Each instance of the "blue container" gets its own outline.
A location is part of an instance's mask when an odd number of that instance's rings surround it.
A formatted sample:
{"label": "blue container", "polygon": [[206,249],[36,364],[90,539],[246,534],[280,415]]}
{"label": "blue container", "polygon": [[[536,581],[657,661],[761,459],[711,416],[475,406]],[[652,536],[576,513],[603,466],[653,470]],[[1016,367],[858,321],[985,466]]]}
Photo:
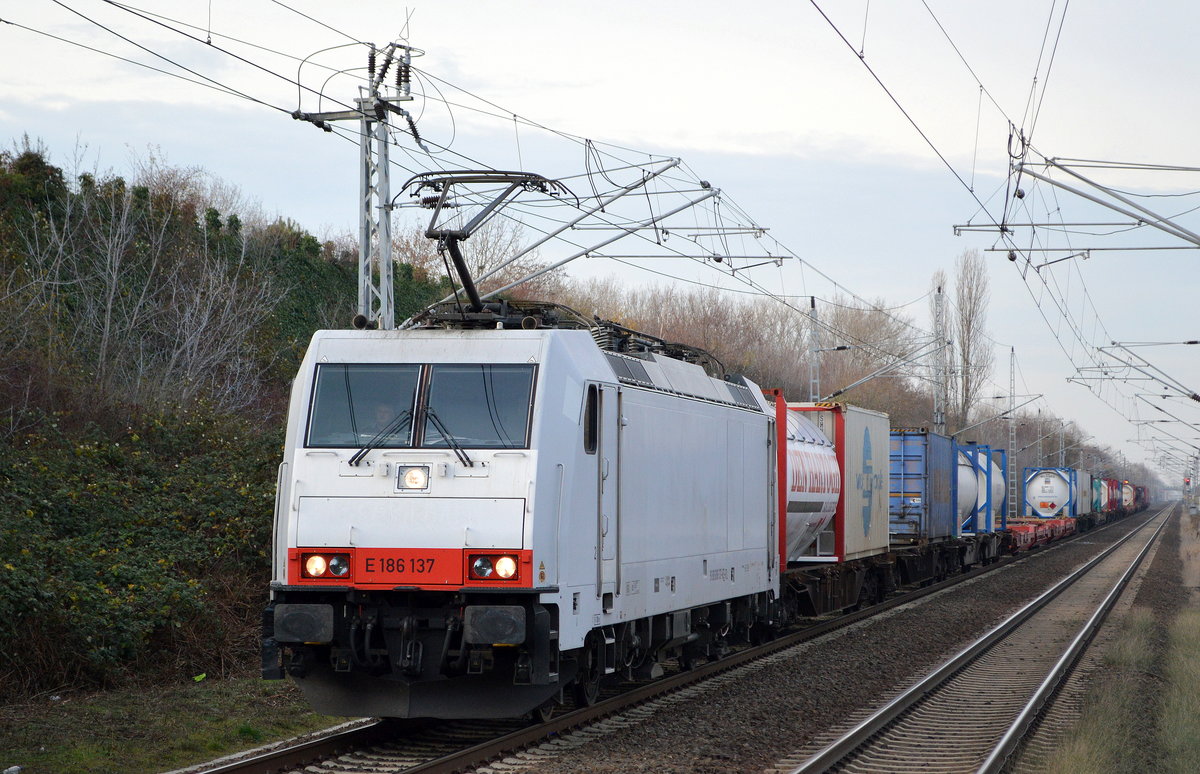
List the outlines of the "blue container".
{"label": "blue container", "polygon": [[974,508],[965,513],[960,513],[962,535],[991,533],[1003,530],[1007,527],[1007,490],[1005,477],[1007,455],[1004,449],[995,449],[987,445],[973,443],[955,444],[959,454],[965,458],[974,474],[976,486],[976,496]]}
{"label": "blue container", "polygon": [[889,511],[891,540],[893,544],[919,543],[947,539],[958,535],[957,502],[957,461],[955,445],[952,439],[926,430],[892,430],[891,435],[890,458],[890,490]]}

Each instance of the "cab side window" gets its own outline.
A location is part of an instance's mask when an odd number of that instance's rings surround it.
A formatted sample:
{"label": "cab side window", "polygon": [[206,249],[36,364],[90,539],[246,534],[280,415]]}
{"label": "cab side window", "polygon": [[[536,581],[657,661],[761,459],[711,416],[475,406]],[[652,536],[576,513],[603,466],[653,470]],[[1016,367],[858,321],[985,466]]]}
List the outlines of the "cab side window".
{"label": "cab side window", "polygon": [[597,450],[597,440],[599,432],[599,395],[598,386],[594,385],[588,385],[585,401],[583,429],[583,443],[585,454],[595,454]]}

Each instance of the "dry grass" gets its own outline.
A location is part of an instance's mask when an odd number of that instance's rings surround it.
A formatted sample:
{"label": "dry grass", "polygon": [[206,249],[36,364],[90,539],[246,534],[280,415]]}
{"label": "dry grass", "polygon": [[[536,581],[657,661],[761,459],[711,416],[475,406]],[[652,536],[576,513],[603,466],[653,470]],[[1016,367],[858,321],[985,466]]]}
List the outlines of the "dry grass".
{"label": "dry grass", "polygon": [[143,688],[88,694],[44,694],[21,704],[0,707],[0,770],[20,765],[24,774],[149,774],[197,763],[313,730],[330,727],[346,719],[319,716],[309,711],[292,682],[266,682],[253,678],[210,680],[154,689]]}
{"label": "dry grass", "polygon": [[1167,684],[1161,722],[1161,740],[1165,755],[1163,771],[1172,774],[1193,774],[1200,771],[1200,612],[1191,610],[1182,612],[1171,626],[1169,650],[1165,667]]}
{"label": "dry grass", "polygon": [[1144,680],[1153,668],[1155,621],[1152,611],[1135,607],[1126,618],[1120,635],[1106,655],[1103,672],[1090,692],[1078,724],[1064,739],[1062,745],[1042,768],[1060,774],[1098,774],[1102,772],[1143,772],[1145,760],[1139,748],[1139,727],[1148,722],[1142,690]]}
{"label": "dry grass", "polygon": [[[1042,770],[1068,774],[1157,773],[1170,774],[1193,774],[1200,771],[1200,638],[1200,611],[1195,610],[1195,586],[1200,576],[1200,519],[1184,516],[1172,526],[1179,538],[1178,551],[1159,552],[1153,564],[1159,571],[1144,582],[1117,638],[1111,643],[1103,666],[1089,691],[1082,716],[1052,760],[1046,762]],[[1191,606],[1188,602],[1188,588],[1193,589]]]}

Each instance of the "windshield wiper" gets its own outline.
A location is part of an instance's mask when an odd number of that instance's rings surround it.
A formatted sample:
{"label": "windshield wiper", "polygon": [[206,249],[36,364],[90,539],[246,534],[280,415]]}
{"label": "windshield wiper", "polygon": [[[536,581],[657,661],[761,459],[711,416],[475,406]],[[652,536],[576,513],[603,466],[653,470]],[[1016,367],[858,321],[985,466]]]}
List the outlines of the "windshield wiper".
{"label": "windshield wiper", "polygon": [[430,421],[446,441],[449,447],[453,450],[460,461],[467,467],[473,467],[473,462],[466,453],[463,448],[448,430],[444,424],[436,414],[432,407],[426,408],[426,414]]}
{"label": "windshield wiper", "polygon": [[367,454],[379,445],[384,438],[398,433],[411,422],[412,414],[411,409],[406,409],[396,416],[371,438],[349,459],[349,464],[353,466],[359,466]]}

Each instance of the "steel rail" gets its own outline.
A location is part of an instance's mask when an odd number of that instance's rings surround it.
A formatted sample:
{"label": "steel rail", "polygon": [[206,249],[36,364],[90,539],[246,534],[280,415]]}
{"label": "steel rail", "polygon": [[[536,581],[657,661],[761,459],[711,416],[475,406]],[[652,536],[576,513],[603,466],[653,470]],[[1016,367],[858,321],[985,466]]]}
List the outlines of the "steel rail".
{"label": "steel rail", "polygon": [[372,744],[387,738],[388,721],[378,719],[365,725],[329,734],[282,748],[242,757],[214,767],[206,767],[202,764],[177,770],[179,772],[202,772],[206,774],[269,774],[291,768],[300,767],[366,745]]}
{"label": "steel rail", "polygon": [[938,667],[839,738],[812,755],[799,766],[790,770],[787,774],[815,774],[826,771],[840,762],[871,737],[886,727],[958,672],[1016,629],[1038,611],[1140,532],[1148,524],[1164,512],[1160,510],[1132,531],[1071,574],[1064,578]]}
{"label": "steel rail", "polygon": [[1060,685],[1067,672],[1077,663],[1083,652],[1105,620],[1162,531],[1169,522],[1172,514],[1168,514],[1127,569],[1060,658],[982,765],[978,770],[979,774],[998,774],[1007,764],[1008,760],[1015,751]]}
{"label": "steel rail", "polygon": [[[524,748],[548,741],[565,732],[580,728],[710,677],[805,642],[811,641],[876,615],[934,594],[982,575],[1044,554],[1044,548],[1003,557],[992,563],[921,588],[909,590],[876,604],[811,625],[758,646],[738,651],[722,658],[636,688],[588,707],[570,711],[550,720],[405,769],[405,774],[459,771],[481,765]],[[212,766],[198,764],[170,774],[268,774],[302,766],[358,748],[388,740],[396,731],[396,721],[377,720],[369,724],[302,742],[296,745],[249,755]],[[1113,521],[1095,529],[1054,542],[1049,547],[1059,547],[1122,522]]]}

